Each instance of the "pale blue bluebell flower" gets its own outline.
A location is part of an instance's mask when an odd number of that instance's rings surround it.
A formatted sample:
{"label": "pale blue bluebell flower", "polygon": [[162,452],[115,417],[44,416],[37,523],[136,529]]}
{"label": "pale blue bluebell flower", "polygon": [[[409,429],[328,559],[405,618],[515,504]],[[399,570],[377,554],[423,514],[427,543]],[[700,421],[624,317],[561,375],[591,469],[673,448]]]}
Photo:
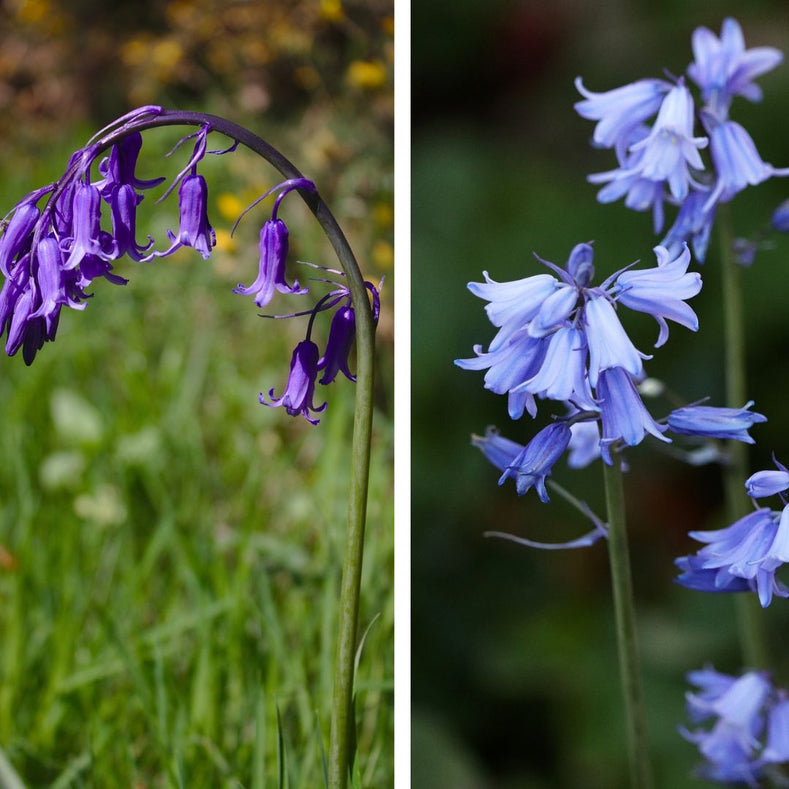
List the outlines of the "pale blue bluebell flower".
{"label": "pale blue bluebell flower", "polygon": [[726,18],[722,24],[720,38],[705,27],[696,28],[692,36],[692,48],[694,60],[687,68],[688,76],[698,85],[707,108],[722,120],[727,117],[729,106],[733,98],[738,95],[756,103],[762,99],[762,90],[753,80],[777,66],[783,59],[782,52],[772,47],[759,47],[746,49],[742,29],[734,18]]}
{"label": "pale blue bluebell flower", "polygon": [[[682,573],[676,580],[680,585],[703,591],[743,591],[742,580],[747,584],[747,588],[757,593],[762,607],[767,607],[774,596],[789,597],[789,590],[775,576],[777,570],[789,560],[789,509],[785,508],[780,512],[764,508],[755,510],[724,529],[708,531],[693,531],[688,535],[693,539],[706,544],[692,557],[684,557],[675,562]],[[706,588],[709,582],[714,572],[713,589]],[[736,583],[731,583],[731,578],[740,580]]]}
{"label": "pale blue bluebell flower", "polygon": [[620,158],[620,166],[616,169],[588,175],[587,179],[590,183],[603,185],[597,194],[597,201],[604,204],[614,202],[624,197],[625,206],[639,212],[652,211],[654,233],[660,233],[664,224],[664,206],[667,195],[666,186],[663,181],[657,181],[644,177],[641,168],[646,153],[645,149],[632,150],[631,145],[647,138],[651,132],[648,126],[635,127],[625,147],[626,151]]}
{"label": "pale blue bluebell flower", "polygon": [[766,422],[768,418],[763,415],[749,410],[754,401],[750,401],[741,408],[716,407],[701,405],[686,406],[676,409],[669,414],[667,421],[669,430],[677,434],[719,439],[731,439],[753,444],[754,440],[747,432],[754,424]]}
{"label": "pale blue bluebell flower", "polygon": [[643,150],[644,154],[637,171],[640,176],[652,181],[665,182],[673,198],[679,202],[688,195],[689,186],[693,181],[690,170],[704,170],[704,164],[698,150],[707,147],[709,140],[704,136],[694,136],[694,104],[692,96],[681,79],[665,96],[649,134],[642,140],[629,146],[632,152]]}
{"label": "pale blue bluebell flower", "polygon": [[779,699],[770,710],[767,721],[767,735],[765,747],[760,756],[761,761],[766,764],[777,764],[789,762],[789,699],[784,691],[779,691]]}
{"label": "pale blue bluebell flower", "polygon": [[675,257],[665,248],[660,246],[654,248],[658,264],[656,268],[623,271],[617,278],[612,293],[617,302],[633,310],[650,314],[659,324],[659,336],[655,348],[665,344],[669,334],[666,318],[693,331],[698,331],[698,320],[694,311],[685,301],[699,293],[702,286],[700,274],[687,271],[691,258],[687,245],[683,244],[681,252]]}
{"label": "pale blue bluebell flower", "polygon": [[777,470],[765,470],[754,473],[745,483],[746,492],[751,498],[756,499],[766,498],[774,495],[778,495],[789,489],[789,470],[774,457],[773,458]]}
{"label": "pale blue bluebell flower", "polygon": [[728,120],[715,126],[711,131],[710,153],[713,160],[715,172],[715,184],[704,205],[704,210],[708,212],[714,204],[729,201],[738,193],[750,185],[754,186],[773,176],[789,176],[789,168],[777,169],[763,162],[750,135],[738,122]]}
{"label": "pale blue bluebell flower", "polygon": [[514,479],[518,495],[524,495],[531,487],[535,489],[540,500],[547,504],[549,498],[545,484],[547,477],[551,474],[553,467],[567,449],[571,436],[570,429],[564,421],[557,421],[538,432],[505,469],[499,480],[499,486],[509,478]]}
{"label": "pale blue bluebell flower", "polygon": [[664,434],[666,427],[656,422],[644,405],[634,383],[632,375],[621,367],[610,367],[600,373],[597,389],[597,397],[601,414],[602,434],[600,445],[603,459],[608,464],[612,464],[611,447],[614,443],[621,441],[630,446],[634,446],[642,442],[647,433],[664,442],[671,442]]}
{"label": "pale blue bluebell flower", "polygon": [[597,420],[574,422],[571,426],[571,437],[568,447],[568,466],[575,469],[585,468],[601,456],[600,441],[600,428]]}
{"label": "pale blue bluebell flower", "polygon": [[767,672],[750,670],[736,676],[721,673],[709,666],[701,670],[689,672],[686,679],[695,689],[686,693],[686,711],[692,724],[706,724],[691,731],[681,725],[678,729],[685,739],[697,746],[704,760],[697,769],[699,775],[713,781],[757,787],[777,776],[772,769],[772,765],[785,765],[789,760],[789,700],[784,689],[774,686]]}
{"label": "pale blue bluebell flower", "polygon": [[761,748],[760,738],[765,731],[765,714],[772,697],[772,686],[765,673],[752,671],[735,678],[708,669],[703,672],[690,672],[688,681],[700,688],[700,693],[686,693],[687,714],[693,723],[711,722],[711,728],[700,728],[690,731],[680,726],[680,733],[690,742],[696,744],[704,760],[697,771],[705,778],[725,783],[746,783],[751,786],[757,786],[762,769],[759,752]]}
{"label": "pale blue bluebell flower", "polygon": [[585,98],[574,105],[579,115],[585,119],[597,121],[593,135],[595,145],[606,148],[620,148],[626,143],[632,130],[657,113],[665,96],[672,88],[671,83],[658,79],[644,79],[624,86],[600,93],[591,92],[585,88],[580,77],[576,77],[575,87]]}
{"label": "pale blue bluebell flower", "polygon": [[672,254],[677,255],[686,243],[690,243],[695,259],[700,263],[704,262],[708,248],[711,231],[715,219],[717,205],[706,208],[708,191],[691,190],[680,206],[674,223],[660,243]]}

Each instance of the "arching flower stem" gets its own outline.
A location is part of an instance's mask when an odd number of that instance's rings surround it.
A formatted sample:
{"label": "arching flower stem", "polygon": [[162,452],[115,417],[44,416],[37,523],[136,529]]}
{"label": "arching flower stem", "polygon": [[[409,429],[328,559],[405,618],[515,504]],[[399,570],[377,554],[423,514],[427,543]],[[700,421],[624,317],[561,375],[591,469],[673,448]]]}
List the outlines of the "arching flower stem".
{"label": "arching flower stem", "polygon": [[[373,404],[374,346],[375,322],[366,284],[350,245],[332,213],[316,190],[296,187],[298,192],[319,223],[335,252],[345,276],[356,318],[356,385],[346,541],[340,592],[330,740],[328,756],[328,785],[330,789],[344,789],[348,782],[354,741],[352,709],[355,653],[357,646],[359,602],[368,491]],[[300,171],[272,145],[251,131],[222,117],[205,113],[147,107],[142,113],[129,115],[93,142],[89,150],[71,164],[61,183],[69,183],[69,174],[75,174],[100,153],[131,133],[164,126],[197,126],[226,136],[262,157],[288,180],[306,180]],[[62,190],[56,186],[47,208],[51,210]]]}

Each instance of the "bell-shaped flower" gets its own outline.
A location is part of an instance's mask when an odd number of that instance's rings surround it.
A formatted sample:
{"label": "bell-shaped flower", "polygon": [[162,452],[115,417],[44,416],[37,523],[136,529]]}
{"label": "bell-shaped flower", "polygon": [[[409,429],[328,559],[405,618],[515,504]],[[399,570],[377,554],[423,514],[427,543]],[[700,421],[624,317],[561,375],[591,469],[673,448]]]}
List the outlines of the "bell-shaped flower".
{"label": "bell-shaped flower", "polygon": [[154,244],[153,238],[148,235],[148,242],[144,247],[136,242],[136,210],[141,198],[130,184],[122,184],[114,187],[107,200],[111,208],[113,236],[117,245],[118,258],[126,254],[135,261],[147,260],[153,257],[153,253],[145,258],[145,254]]}
{"label": "bell-shaped flower", "polygon": [[698,330],[698,319],[693,309],[684,302],[699,293],[702,286],[700,274],[687,271],[690,261],[690,252],[685,244],[681,253],[673,259],[666,248],[659,246],[654,249],[658,264],[655,268],[623,271],[616,279],[612,293],[618,302],[631,309],[649,314],[657,321],[660,329],[655,347],[663,346],[669,334],[666,318],[694,331]]}
{"label": "bell-shaped flower", "polygon": [[752,498],[756,499],[763,498],[782,493],[789,489],[789,469],[778,461],[774,456],[773,460],[778,470],[765,470],[757,472],[750,476],[746,481],[745,486],[747,494]]}
{"label": "bell-shaped flower", "polygon": [[127,135],[113,145],[109,155],[100,162],[98,167],[99,173],[103,176],[102,180],[96,183],[103,197],[108,200],[116,187],[124,185],[130,186],[134,189],[150,189],[166,181],[165,177],[146,180],[136,177],[135,169],[142,145],[142,136],[138,131]]}
{"label": "bell-shaped flower", "polygon": [[470,359],[458,359],[454,361],[457,366],[467,370],[480,370],[487,369],[484,380],[484,387],[497,394],[509,394],[509,413],[511,418],[518,419],[522,415],[524,408],[528,408],[530,414],[534,416],[533,396],[523,390],[511,392],[536,374],[542,365],[548,344],[545,338],[536,338],[522,332],[507,343],[491,351],[483,352],[481,345],[475,345],[473,349],[477,356]]}
{"label": "bell-shaped flower", "polygon": [[672,255],[679,255],[685,243],[690,243],[696,260],[700,263],[704,262],[708,248],[710,235],[716,212],[716,204],[706,208],[708,193],[696,189],[690,191],[680,207],[674,223],[660,243]]}
{"label": "bell-shaped flower", "polygon": [[233,291],[242,295],[255,295],[255,304],[261,308],[267,305],[273,297],[275,289],[282,293],[299,294],[307,293],[307,289],[301,289],[297,280],[292,286],[287,283],[285,277],[285,268],[289,245],[287,227],[281,219],[273,219],[264,223],[260,231],[259,246],[259,273],[254,282],[247,287],[240,284]]}
{"label": "bell-shaped flower", "polygon": [[72,236],[66,244],[68,255],[62,267],[67,270],[76,269],[86,257],[94,256],[104,261],[114,260],[118,255],[117,246],[101,228],[101,196],[96,186],[79,181],[74,187],[72,202]]}
{"label": "bell-shaped flower", "polygon": [[727,583],[729,576],[744,580],[750,589],[757,592],[762,607],[768,607],[774,594],[781,597],[789,597],[789,590],[775,578],[776,571],[789,560],[789,509],[785,507],[781,514],[766,508],[760,508],[740,519],[728,527],[719,530],[690,532],[690,537],[706,545],[696,553],[696,561],[679,567],[686,572],[677,579],[677,583],[694,588],[700,588],[694,584],[693,572],[699,570],[718,572],[714,583],[724,591],[740,591],[741,584],[732,590]]}
{"label": "bell-shaped flower", "polygon": [[331,322],[326,350],[319,360],[317,369],[324,372],[318,383],[325,385],[332,383],[341,371],[350,381],[355,381],[356,377],[349,371],[349,356],[355,339],[356,327],[354,308],[350,306],[342,306],[336,310]]}
{"label": "bell-shaped flower", "polygon": [[674,433],[707,438],[739,440],[745,443],[753,444],[754,440],[747,432],[754,424],[768,421],[764,415],[749,410],[754,401],[750,401],[741,408],[714,407],[700,405],[683,407],[670,412],[667,421],[669,430]]}
{"label": "bell-shaped flower", "polygon": [[659,109],[666,94],[672,87],[670,83],[657,79],[643,79],[615,89],[600,93],[593,93],[585,88],[580,77],[575,80],[575,87],[585,98],[574,105],[575,109],[582,118],[597,121],[593,135],[595,145],[606,148],[613,148],[621,145],[628,137],[632,129],[654,115]]}
{"label": "bell-shaped flower", "polygon": [[640,177],[653,181],[665,182],[674,200],[681,201],[687,196],[691,179],[689,168],[702,171],[705,167],[698,150],[707,147],[709,140],[705,137],[693,136],[694,106],[692,97],[686,86],[681,81],[665,95],[652,128],[647,137],[630,146],[630,152],[643,150],[644,154],[637,167],[637,172]]}
{"label": "bell-shaped flower", "polygon": [[40,211],[34,202],[24,201],[17,206],[0,239],[0,270],[5,278],[9,277],[15,260],[20,256],[29,251],[33,232],[40,215]]}
{"label": "bell-shaped flower", "polygon": [[614,202],[624,197],[626,207],[639,212],[652,211],[654,232],[658,233],[662,230],[664,222],[664,204],[666,197],[666,187],[663,181],[650,179],[643,176],[641,170],[646,151],[640,148],[633,150],[630,146],[647,138],[651,132],[648,126],[637,126],[631,131],[625,147],[628,151],[620,156],[620,166],[615,169],[587,176],[588,182],[596,184],[604,184],[597,194],[597,201],[604,204]]}
{"label": "bell-shaped flower", "polygon": [[570,429],[564,421],[552,423],[537,433],[505,469],[499,481],[499,486],[509,478],[514,478],[518,495],[523,495],[534,486],[541,501],[545,503],[549,501],[545,483],[555,464],[566,450],[571,437]]}
{"label": "bell-shaped flower", "polygon": [[789,699],[782,690],[779,700],[770,710],[768,716],[766,745],[760,756],[761,761],[765,763],[782,763],[789,762]]}
{"label": "bell-shaped flower", "polygon": [[602,435],[600,445],[603,459],[607,464],[612,465],[610,450],[612,443],[622,441],[631,447],[640,443],[648,433],[665,442],[671,441],[662,434],[667,429],[655,421],[644,406],[629,372],[621,367],[612,367],[600,371],[596,392],[601,413]]}
{"label": "bell-shaped flower", "polygon": [[58,244],[54,237],[49,236],[39,241],[36,252],[37,279],[41,301],[40,306],[30,315],[30,319],[43,318],[48,339],[53,339],[60,311],[62,305],[67,305],[72,308],[82,310],[86,307],[85,303],[78,303],[67,294],[66,285],[62,263],[62,254]]}
{"label": "bell-shaped flower", "polygon": [[583,315],[584,325],[589,351],[589,380],[592,387],[597,387],[599,373],[608,368],[621,368],[639,378],[643,372],[642,359],[651,358],[637,350],[626,333],[610,301],[605,296],[597,295],[586,302]]}
{"label": "bell-shaped flower", "polygon": [[726,121],[715,126],[711,132],[710,151],[716,175],[716,182],[704,205],[704,210],[708,212],[715,203],[729,201],[738,193],[747,187],[759,184],[773,176],[789,176],[789,168],[776,169],[762,160],[750,135],[741,125],[733,121]]}
{"label": "bell-shaped flower", "polygon": [[168,230],[168,235],[172,243],[166,251],[154,253],[158,257],[168,256],[183,246],[191,247],[198,251],[204,259],[208,259],[216,242],[215,234],[208,217],[207,208],[207,199],[208,191],[206,182],[202,175],[194,173],[183,176],[179,189],[179,206],[180,222],[179,231],[177,235]]}
{"label": "bell-shaped flower", "polygon": [[540,397],[558,401],[566,401],[574,403],[578,409],[593,409],[595,406],[586,371],[587,349],[583,331],[568,325],[557,329],[547,340],[547,350],[538,372],[532,377],[512,390],[515,394],[524,390]]}
{"label": "bell-shaped flower", "polygon": [[598,420],[574,422],[571,426],[571,437],[568,447],[568,467],[576,469],[584,468],[601,456],[600,439],[600,432]]}
{"label": "bell-shaped flower", "polygon": [[729,105],[734,96],[740,95],[753,102],[761,101],[762,91],[752,80],[777,66],[783,59],[782,53],[777,49],[770,47],[759,47],[746,49],[742,29],[734,18],[726,18],[722,24],[720,38],[706,27],[697,27],[692,36],[692,49],[695,60],[688,66],[687,74],[701,89],[703,100],[711,111],[722,120],[726,118]]}
{"label": "bell-shaped flower", "polygon": [[322,412],[327,406],[326,402],[317,407],[313,403],[315,384],[318,372],[319,350],[316,344],[310,340],[304,340],[296,346],[291,361],[289,377],[284,392],[279,398],[275,398],[273,387],[269,392],[270,402],[267,402],[262,392],[258,397],[261,404],[272,407],[282,406],[290,416],[303,415],[307,421],[315,425],[320,421],[309,414]]}
{"label": "bell-shaped flower", "polygon": [[512,326],[520,328],[532,320],[545,300],[554,292],[559,284],[555,277],[548,274],[540,274],[509,282],[498,282],[491,279],[487,271],[483,271],[484,283],[472,282],[468,283],[468,288],[471,293],[489,303],[484,307],[489,320],[495,327]]}

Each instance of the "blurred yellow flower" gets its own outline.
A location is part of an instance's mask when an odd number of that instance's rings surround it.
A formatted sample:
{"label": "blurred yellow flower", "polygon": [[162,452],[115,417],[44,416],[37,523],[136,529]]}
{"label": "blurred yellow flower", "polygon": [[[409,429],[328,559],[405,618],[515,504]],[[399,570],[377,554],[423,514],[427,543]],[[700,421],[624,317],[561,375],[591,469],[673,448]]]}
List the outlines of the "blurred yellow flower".
{"label": "blurred yellow flower", "polygon": [[372,253],[372,258],[376,267],[381,270],[390,270],[394,264],[394,250],[392,245],[386,241],[382,240],[377,240],[373,246]]}
{"label": "blurred yellow flower", "polygon": [[320,5],[320,16],[324,19],[330,21],[338,21],[343,18],[344,14],[341,0],[321,0]]}
{"label": "blurred yellow flower", "polygon": [[385,65],[381,61],[375,60],[373,61],[355,61],[351,63],[348,69],[347,76],[349,81],[353,86],[364,89],[374,89],[379,88],[385,85],[387,78],[387,73]]}
{"label": "blurred yellow flower", "polygon": [[226,220],[234,223],[246,207],[236,195],[228,192],[223,192],[218,195],[216,202],[217,208],[221,216]]}
{"label": "blurred yellow flower", "polygon": [[237,251],[237,244],[235,240],[231,235],[229,230],[221,228],[215,230],[216,241],[215,250],[231,253]]}

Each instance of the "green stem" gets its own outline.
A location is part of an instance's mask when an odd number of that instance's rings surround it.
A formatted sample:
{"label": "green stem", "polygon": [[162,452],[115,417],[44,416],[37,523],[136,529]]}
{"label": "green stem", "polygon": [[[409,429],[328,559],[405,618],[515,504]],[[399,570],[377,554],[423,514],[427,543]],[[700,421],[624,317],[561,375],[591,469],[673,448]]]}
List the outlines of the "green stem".
{"label": "green stem", "polygon": [[[741,268],[733,258],[730,219],[728,206],[722,205],[719,209],[718,223],[720,244],[724,330],[724,353],[726,402],[729,407],[740,407],[747,401],[746,382],[745,334],[742,301]],[[762,613],[754,594],[736,595],[736,607],[741,648],[745,664],[751,668],[766,668],[768,664],[766,634],[764,629]],[[742,442],[729,440],[727,450],[729,461],[724,467],[724,482],[727,518],[727,523],[733,523],[750,511],[744,485],[749,472],[747,446]]]}
{"label": "green stem", "polygon": [[635,622],[634,601],[626,529],[625,506],[621,467],[619,457],[613,452],[613,465],[603,464],[608,523],[608,547],[611,572],[619,661],[625,711],[630,773],[630,784],[633,789],[647,789],[653,785],[648,746],[645,707],[641,679]]}
{"label": "green stem", "polygon": [[[363,276],[349,244],[330,210],[318,194],[300,189],[299,194],[313,213],[333,247],[347,280],[356,318],[356,385],[346,541],[340,592],[338,627],[328,759],[328,785],[330,789],[344,789],[348,782],[352,757],[354,717],[352,713],[355,655],[357,640],[359,604],[369,477],[373,404],[374,350],[375,325]],[[161,126],[184,125],[205,126],[238,141],[268,161],[287,179],[303,178],[298,169],[276,149],[254,133],[222,117],[198,112],[162,110],[156,114],[108,133],[96,143],[97,149],[105,149],[130,132]]]}

